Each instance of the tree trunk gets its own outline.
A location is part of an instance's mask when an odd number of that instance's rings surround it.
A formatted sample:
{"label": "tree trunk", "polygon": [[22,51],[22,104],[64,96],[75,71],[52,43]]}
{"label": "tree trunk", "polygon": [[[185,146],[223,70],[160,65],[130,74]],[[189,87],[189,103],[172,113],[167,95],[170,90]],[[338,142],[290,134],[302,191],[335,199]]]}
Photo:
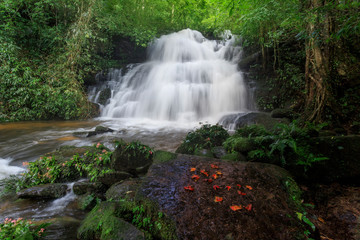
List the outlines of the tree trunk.
{"label": "tree trunk", "polygon": [[319,0],[306,0],[306,10],[310,11],[307,21],[307,29],[308,38],[306,41],[306,61],[305,65],[306,97],[305,101],[306,117],[305,115],[307,121],[321,122],[325,120],[325,110],[326,106],[331,107],[332,98],[331,89],[331,82],[329,70],[331,55],[329,39],[330,38],[331,24],[329,13],[324,14],[317,10],[325,5],[327,1]]}

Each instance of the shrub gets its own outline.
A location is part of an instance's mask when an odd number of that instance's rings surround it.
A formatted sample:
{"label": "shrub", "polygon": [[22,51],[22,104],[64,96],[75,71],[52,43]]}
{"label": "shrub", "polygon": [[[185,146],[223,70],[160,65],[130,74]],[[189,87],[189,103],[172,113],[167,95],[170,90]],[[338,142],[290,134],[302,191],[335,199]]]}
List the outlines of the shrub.
{"label": "shrub", "polygon": [[16,219],[6,218],[4,222],[0,224],[0,239],[26,239],[31,240],[42,239],[45,235],[45,228],[51,224],[49,223],[45,223],[38,225],[37,225],[33,223],[29,220],[25,220],[21,218]]}
{"label": "shrub", "polygon": [[216,125],[204,124],[200,128],[188,133],[184,141],[176,151],[176,153],[190,154],[194,154],[196,149],[210,149],[216,146],[222,146],[223,143],[229,136],[228,132],[220,125]]}

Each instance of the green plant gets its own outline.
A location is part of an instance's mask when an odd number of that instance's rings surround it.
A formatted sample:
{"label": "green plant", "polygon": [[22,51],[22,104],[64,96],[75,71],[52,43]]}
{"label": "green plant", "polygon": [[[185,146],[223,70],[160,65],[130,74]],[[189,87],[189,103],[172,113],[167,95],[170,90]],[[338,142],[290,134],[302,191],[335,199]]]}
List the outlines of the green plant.
{"label": "green plant", "polygon": [[45,237],[45,233],[46,227],[50,225],[52,223],[43,223],[39,225],[35,224],[30,220],[26,220],[21,218],[16,219],[6,218],[4,222],[0,224],[0,239],[8,240],[13,239],[24,239],[33,240],[42,239]]}
{"label": "green plant", "polygon": [[204,124],[200,128],[188,133],[184,141],[176,151],[178,153],[193,154],[196,149],[210,149],[216,146],[222,146],[223,143],[229,136],[228,132],[220,125],[216,125]]}

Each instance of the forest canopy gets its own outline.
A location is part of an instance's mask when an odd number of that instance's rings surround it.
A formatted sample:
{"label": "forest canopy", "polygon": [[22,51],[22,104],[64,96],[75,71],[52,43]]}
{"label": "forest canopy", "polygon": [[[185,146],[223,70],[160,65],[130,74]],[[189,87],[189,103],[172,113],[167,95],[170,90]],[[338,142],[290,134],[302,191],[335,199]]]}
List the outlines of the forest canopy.
{"label": "forest canopy", "polygon": [[226,29],[242,37],[242,45],[246,48],[261,52],[261,71],[269,73],[272,77],[269,81],[287,87],[280,91],[283,95],[276,96],[276,100],[266,105],[275,107],[288,97],[286,93],[296,98],[297,110],[304,112],[307,120],[317,122],[329,121],[347,124],[360,120],[359,111],[356,106],[359,102],[360,4],[359,0],[325,0],[180,0],[11,0],[0,1],[0,121],[63,119],[78,119],[92,117],[95,107],[87,100],[85,85],[99,70],[117,66],[128,60],[116,61],[112,58],[114,49],[114,38],[126,38],[135,43],[138,48],[144,47],[155,37],[186,28],[198,30],[206,36],[216,38]]}

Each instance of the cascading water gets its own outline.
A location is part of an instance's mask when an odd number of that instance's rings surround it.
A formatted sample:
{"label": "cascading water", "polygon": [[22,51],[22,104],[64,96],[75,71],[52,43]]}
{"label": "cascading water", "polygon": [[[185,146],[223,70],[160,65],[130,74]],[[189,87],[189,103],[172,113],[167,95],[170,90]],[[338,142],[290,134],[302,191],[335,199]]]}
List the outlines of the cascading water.
{"label": "cascading water", "polygon": [[154,41],[149,50],[149,60],[130,69],[123,77],[120,73],[116,75],[115,83],[111,84],[112,96],[107,105],[103,106],[101,116],[108,118],[137,118],[167,121],[192,122],[205,120],[212,122],[216,121],[223,115],[230,112],[247,112],[247,87],[243,80],[242,74],[238,71],[236,63],[240,59],[241,52],[239,47],[233,47],[234,38],[226,41],[212,41],[205,39],[201,33],[188,29],[179,32],[164,36]]}

